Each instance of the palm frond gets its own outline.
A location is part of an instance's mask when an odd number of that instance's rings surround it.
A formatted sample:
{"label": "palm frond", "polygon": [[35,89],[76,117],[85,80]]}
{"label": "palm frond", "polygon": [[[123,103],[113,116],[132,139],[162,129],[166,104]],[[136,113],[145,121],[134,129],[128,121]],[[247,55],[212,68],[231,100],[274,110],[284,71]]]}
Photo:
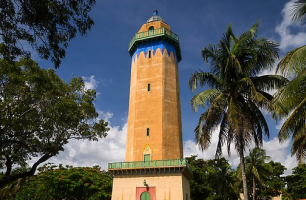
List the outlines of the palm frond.
{"label": "palm frond", "polygon": [[200,72],[195,71],[197,72],[194,72],[189,80],[189,86],[191,91],[195,91],[196,90],[198,85],[202,87],[207,84],[209,86],[213,88],[219,88],[221,84],[221,82],[217,76],[212,73],[204,72],[200,71]]}
{"label": "palm frond", "polygon": [[305,71],[306,67],[306,45],[299,47],[287,53],[285,57],[280,61],[277,67],[276,72],[281,72],[284,76],[289,77],[293,75],[298,75],[304,71]]}
{"label": "palm frond", "polygon": [[215,158],[220,158],[222,155],[222,148],[227,138],[228,129],[227,126],[226,115],[223,115],[223,117],[220,127],[220,131],[219,131],[217,147],[216,151]]}
{"label": "palm frond", "polygon": [[202,129],[203,123],[205,123],[207,117],[208,111],[207,109],[205,112],[201,114],[198,124],[194,131],[195,133],[195,139],[201,150],[205,150],[210,146],[211,140],[211,133],[203,132]]}
{"label": "palm frond", "polygon": [[223,94],[222,93],[214,99],[211,104],[207,111],[206,111],[202,114],[197,127],[195,131],[196,135],[196,140],[200,146],[201,149],[203,150],[209,147],[206,145],[209,144],[211,135],[213,131],[217,128],[220,123],[225,110],[227,105],[226,100]]}
{"label": "palm frond", "polygon": [[292,157],[295,153],[297,159],[300,163],[304,162],[306,157],[306,125],[304,125],[295,136],[293,139],[292,147],[291,152]]}
{"label": "palm frond", "polygon": [[295,135],[299,133],[301,128],[304,126],[305,126],[306,116],[306,97],[304,97],[304,100],[296,107],[292,113],[285,122],[282,126],[282,127],[279,133],[279,138],[280,142],[283,142],[292,134],[294,139]]}
{"label": "palm frond", "polygon": [[191,99],[191,106],[194,112],[197,112],[199,106],[203,107],[203,108],[210,104],[221,92],[217,89],[209,89],[204,91],[203,91],[196,95]]}
{"label": "palm frond", "polygon": [[253,25],[248,31],[243,33],[244,34],[241,34],[237,41],[233,46],[233,52],[236,52],[239,48],[244,47],[244,45],[245,43],[250,41],[256,36],[260,22],[259,24],[259,21],[258,21],[253,24]]}
{"label": "palm frond", "polygon": [[293,20],[300,20],[304,21],[306,18],[306,0],[298,0],[294,2],[294,11]]}
{"label": "palm frond", "polygon": [[275,98],[273,102],[275,109],[275,114],[274,112],[275,117],[280,115],[280,117],[285,116],[289,113],[305,98],[306,94],[306,82],[305,84],[306,78],[306,69],[305,71],[291,81],[287,83],[284,87],[280,88],[278,92],[274,94]]}
{"label": "palm frond", "polygon": [[213,74],[219,75],[220,69],[221,68],[219,60],[220,60],[220,52],[217,46],[215,45],[209,44],[208,47],[204,47],[204,49],[202,51],[202,56],[204,60],[206,63],[210,62],[210,68]]}
{"label": "palm frond", "polygon": [[255,76],[259,73],[264,69],[271,69],[274,65],[275,61],[279,56],[278,52],[279,52],[278,44],[265,38],[259,38],[259,39],[252,41],[252,47],[253,45],[255,50],[254,50],[246,63],[249,69],[249,72],[250,76]]}
{"label": "palm frond", "polygon": [[252,77],[250,78],[255,86],[256,88],[256,90],[263,91],[268,91],[280,88],[282,87],[289,82],[285,77],[278,75],[263,75],[265,76],[260,76]]}
{"label": "palm frond", "polygon": [[256,92],[255,99],[254,103],[256,104],[258,108],[265,110],[269,112],[273,112],[274,111],[274,107],[272,103],[273,97],[273,96],[267,93],[259,91],[260,92]]}
{"label": "palm frond", "polygon": [[236,93],[241,95],[245,98],[252,99],[254,99],[256,93],[256,89],[251,78],[247,77],[239,80],[236,87]]}

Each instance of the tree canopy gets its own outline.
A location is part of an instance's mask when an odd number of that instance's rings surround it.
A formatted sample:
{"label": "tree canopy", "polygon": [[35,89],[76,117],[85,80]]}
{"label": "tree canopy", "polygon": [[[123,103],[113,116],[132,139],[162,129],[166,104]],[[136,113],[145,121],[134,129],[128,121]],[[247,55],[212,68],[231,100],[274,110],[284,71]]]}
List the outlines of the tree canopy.
{"label": "tree canopy", "polygon": [[203,199],[216,200],[236,200],[239,194],[239,190],[237,190],[237,182],[239,185],[239,179],[238,181],[235,171],[231,167],[227,160],[224,158],[208,160],[199,159],[198,160],[196,156],[192,156],[187,159],[193,172],[193,178],[190,183],[190,187],[191,191],[190,190],[191,199],[199,200]]}
{"label": "tree canopy", "polygon": [[89,14],[96,1],[94,0],[1,0],[0,3],[0,54],[7,59],[13,60],[13,59],[22,55],[29,55],[31,49],[23,47],[29,46],[38,52],[41,58],[46,59],[50,58],[56,68],[60,66],[61,60],[65,56],[69,41],[75,37],[78,33],[84,36],[94,23]]}
{"label": "tree canopy", "polygon": [[66,199],[85,200],[111,200],[112,184],[112,179],[111,175],[104,171],[101,171],[99,166],[89,167],[77,167],[67,166],[65,167],[61,165],[58,166],[47,164],[37,170],[40,172],[35,176],[28,178],[28,181],[23,185],[22,190],[17,193],[16,200],[25,200],[29,199],[38,200],[45,200],[49,199],[58,200]]}
{"label": "tree canopy", "polygon": [[[25,58],[19,61],[9,62],[4,59],[0,59],[0,154],[1,168],[4,172],[0,179],[0,188],[6,184],[23,177],[33,175],[39,164],[58,154],[59,152],[64,150],[63,146],[68,143],[69,139],[76,138],[84,138],[96,141],[100,138],[105,137],[108,130],[107,126],[107,122],[99,118],[93,103],[96,97],[96,92],[85,88],[82,78],[73,78],[69,83],[64,81],[57,76],[53,70],[45,70],[39,67],[37,63],[30,59]],[[12,174],[12,167],[25,166],[29,159],[34,160],[34,164],[24,171],[16,174]]]}
{"label": "tree canopy", "polygon": [[287,186],[287,193],[289,193],[291,198],[294,199],[301,199],[306,197],[306,164],[299,164],[298,166],[293,169],[293,173],[285,178]]}

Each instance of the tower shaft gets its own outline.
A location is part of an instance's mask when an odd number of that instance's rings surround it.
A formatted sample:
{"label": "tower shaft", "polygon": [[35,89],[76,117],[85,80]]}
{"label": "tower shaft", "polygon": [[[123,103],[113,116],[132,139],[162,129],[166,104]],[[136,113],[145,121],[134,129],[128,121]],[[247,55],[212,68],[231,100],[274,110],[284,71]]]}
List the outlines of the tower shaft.
{"label": "tower shaft", "polygon": [[143,161],[144,157],[150,155],[150,160],[180,159],[183,157],[182,146],[181,113],[179,95],[179,85],[177,61],[173,47],[166,41],[151,41],[139,47],[133,56],[132,61],[131,73],[130,96],[128,124],[128,129],[126,153],[126,157],[125,161]]}

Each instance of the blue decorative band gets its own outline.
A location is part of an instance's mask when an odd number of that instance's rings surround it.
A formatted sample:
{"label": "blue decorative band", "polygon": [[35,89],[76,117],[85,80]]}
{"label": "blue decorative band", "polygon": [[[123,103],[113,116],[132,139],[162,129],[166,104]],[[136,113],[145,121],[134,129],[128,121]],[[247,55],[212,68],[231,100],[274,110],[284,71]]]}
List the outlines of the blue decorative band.
{"label": "blue decorative band", "polygon": [[158,40],[160,41],[152,41],[147,43],[141,44],[138,45],[137,49],[134,53],[132,57],[132,60],[134,60],[137,55],[137,59],[138,59],[141,52],[144,52],[145,58],[150,50],[151,50],[153,54],[154,57],[158,48],[159,48],[162,54],[162,56],[166,48],[169,56],[170,56],[171,51],[176,59],[176,52],[174,46],[165,41]]}

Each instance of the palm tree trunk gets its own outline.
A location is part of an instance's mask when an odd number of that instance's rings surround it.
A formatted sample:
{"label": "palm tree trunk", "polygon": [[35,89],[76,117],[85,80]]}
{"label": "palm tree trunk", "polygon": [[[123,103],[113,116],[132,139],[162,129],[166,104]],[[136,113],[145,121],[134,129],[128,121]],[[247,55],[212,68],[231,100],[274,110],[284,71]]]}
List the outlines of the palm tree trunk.
{"label": "palm tree trunk", "polygon": [[244,200],[248,200],[248,193],[247,184],[245,171],[244,156],[243,150],[242,149],[239,153],[240,157],[240,163],[242,176],[243,188]]}
{"label": "palm tree trunk", "polygon": [[256,187],[255,180],[255,176],[253,176],[253,200],[255,200]]}

